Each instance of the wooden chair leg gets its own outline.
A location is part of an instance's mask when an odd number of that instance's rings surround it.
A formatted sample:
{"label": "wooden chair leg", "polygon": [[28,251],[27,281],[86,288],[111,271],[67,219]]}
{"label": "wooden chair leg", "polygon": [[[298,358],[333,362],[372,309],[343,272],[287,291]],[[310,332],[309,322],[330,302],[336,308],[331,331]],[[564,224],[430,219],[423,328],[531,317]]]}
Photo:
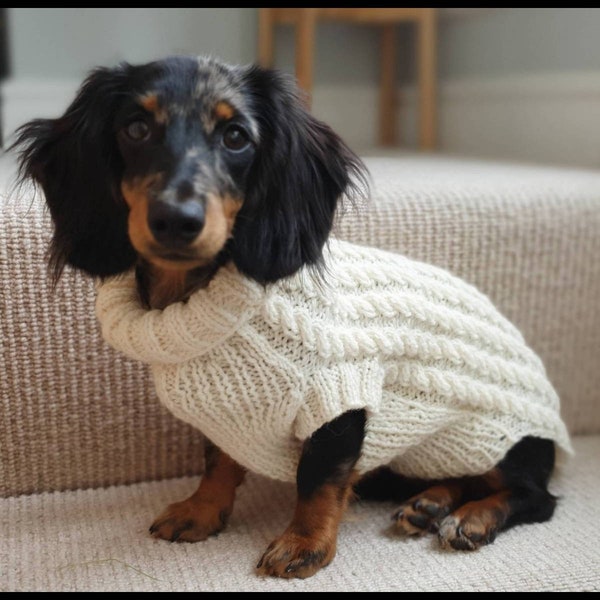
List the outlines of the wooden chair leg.
{"label": "wooden chair leg", "polygon": [[272,9],[266,8],[260,8],[258,15],[258,61],[261,66],[268,68],[273,66],[274,50],[274,24],[272,14]]}
{"label": "wooden chair leg", "polygon": [[421,150],[433,150],[436,145],[436,70],[437,66],[436,55],[436,25],[434,9],[423,9],[424,13],[418,25],[418,61],[419,83],[419,145]]}
{"label": "wooden chair leg", "polygon": [[315,9],[309,8],[299,9],[299,16],[296,25],[296,76],[299,86],[307,93],[307,101],[310,107],[313,81],[313,66],[315,38],[315,27],[316,23],[315,14]]}
{"label": "wooden chair leg", "polygon": [[396,117],[397,113],[396,76],[396,33],[394,25],[389,24],[382,27],[381,42],[381,59],[380,92],[379,133],[379,140],[381,145],[390,146],[397,144],[397,122]]}

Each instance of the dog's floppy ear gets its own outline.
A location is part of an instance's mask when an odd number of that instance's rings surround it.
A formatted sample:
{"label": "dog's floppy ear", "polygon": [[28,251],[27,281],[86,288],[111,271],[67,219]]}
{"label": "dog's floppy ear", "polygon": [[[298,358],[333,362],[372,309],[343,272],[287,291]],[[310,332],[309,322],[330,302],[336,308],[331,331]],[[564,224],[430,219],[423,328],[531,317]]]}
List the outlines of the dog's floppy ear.
{"label": "dog's floppy ear", "polygon": [[245,86],[251,100],[251,112],[258,122],[260,138],[255,158],[249,173],[246,197],[237,218],[231,248],[235,264],[242,272],[260,282],[273,281],[293,273],[304,265],[318,265],[322,257],[322,250],[332,228],[336,207],[341,196],[366,187],[365,167],[360,160],[330,127],[313,117],[307,110],[296,85],[292,78],[280,72],[253,66],[244,71]]}
{"label": "dog's floppy ear", "polygon": [[31,179],[42,188],[54,224],[54,232],[50,250],[50,262],[57,280],[66,264],[95,276],[106,276],[126,270],[134,263],[135,255],[127,234],[127,207],[121,196],[118,179],[122,165],[114,138],[113,115],[121,99],[128,77],[128,65],[124,64],[112,69],[98,68],[89,74],[72,103],[61,117],[54,119],[36,119],[23,125],[15,132],[16,140],[10,149],[19,151],[19,178],[21,182]]}

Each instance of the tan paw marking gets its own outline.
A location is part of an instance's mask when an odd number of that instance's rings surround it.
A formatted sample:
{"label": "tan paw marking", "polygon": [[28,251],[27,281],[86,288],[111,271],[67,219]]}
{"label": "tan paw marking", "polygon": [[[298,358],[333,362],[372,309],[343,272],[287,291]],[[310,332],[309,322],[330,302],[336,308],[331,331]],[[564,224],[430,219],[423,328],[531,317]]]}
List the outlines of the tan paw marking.
{"label": "tan paw marking", "polygon": [[462,518],[453,514],[444,518],[439,527],[438,534],[438,538],[441,546],[446,549],[467,550],[475,550],[484,545],[492,543],[496,536],[497,530],[489,523],[475,516],[470,516]]}
{"label": "tan paw marking", "polygon": [[444,504],[440,504],[437,499],[428,497],[424,495],[420,495],[411,499],[399,507],[392,517],[395,523],[395,527],[398,532],[407,535],[423,535],[428,532],[437,531],[439,521],[449,513],[450,508]]}
{"label": "tan paw marking", "polygon": [[204,540],[222,530],[226,526],[230,511],[217,504],[205,502],[200,503],[191,501],[187,499],[170,505],[154,522],[150,528],[150,533],[155,537],[174,542],[195,542]]}
{"label": "tan paw marking", "polygon": [[287,578],[305,578],[313,575],[319,570],[330,563],[335,555],[335,546],[314,537],[304,537],[294,533],[286,532],[270,544],[257,565],[258,574]]}

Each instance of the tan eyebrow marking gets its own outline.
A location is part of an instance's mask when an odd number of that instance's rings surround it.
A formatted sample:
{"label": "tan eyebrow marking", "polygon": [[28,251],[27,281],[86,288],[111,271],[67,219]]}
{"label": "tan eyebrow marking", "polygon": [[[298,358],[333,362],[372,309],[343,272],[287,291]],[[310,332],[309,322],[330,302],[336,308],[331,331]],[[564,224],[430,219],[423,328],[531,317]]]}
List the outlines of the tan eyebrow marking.
{"label": "tan eyebrow marking", "polygon": [[138,99],[141,106],[146,110],[154,114],[155,121],[160,124],[164,124],[168,121],[168,117],[167,113],[161,106],[157,95],[153,93],[148,93]]}
{"label": "tan eyebrow marking", "polygon": [[224,101],[219,101],[214,108],[214,115],[217,120],[229,120],[234,116],[235,112],[234,108],[228,103]]}

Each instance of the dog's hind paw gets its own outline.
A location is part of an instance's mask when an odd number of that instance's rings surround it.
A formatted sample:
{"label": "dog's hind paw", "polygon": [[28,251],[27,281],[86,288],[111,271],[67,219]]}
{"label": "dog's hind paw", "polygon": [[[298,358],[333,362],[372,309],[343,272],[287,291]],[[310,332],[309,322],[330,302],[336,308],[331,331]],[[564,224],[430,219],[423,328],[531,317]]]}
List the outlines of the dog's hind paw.
{"label": "dog's hind paw", "polygon": [[445,518],[440,524],[438,535],[438,539],[442,548],[446,549],[463,550],[475,550],[494,541],[497,534],[498,530],[492,518],[487,518],[486,514],[481,515],[468,513],[468,512],[459,510]]}
{"label": "dog's hind paw", "polygon": [[414,536],[437,531],[440,521],[449,514],[452,506],[452,499],[443,486],[435,486],[413,497],[399,507],[392,516],[396,531],[403,534]]}

